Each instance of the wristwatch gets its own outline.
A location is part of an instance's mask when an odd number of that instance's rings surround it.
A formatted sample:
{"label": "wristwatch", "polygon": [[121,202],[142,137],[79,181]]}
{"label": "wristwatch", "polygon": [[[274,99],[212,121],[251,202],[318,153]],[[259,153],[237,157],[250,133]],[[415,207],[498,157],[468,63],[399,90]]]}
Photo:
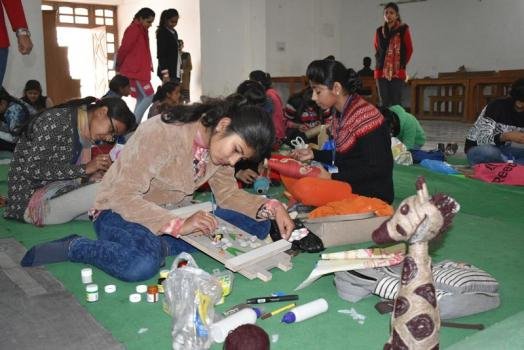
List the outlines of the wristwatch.
{"label": "wristwatch", "polygon": [[26,28],[20,28],[16,30],[16,36],[17,38],[23,35],[30,37],[31,35],[30,31]]}

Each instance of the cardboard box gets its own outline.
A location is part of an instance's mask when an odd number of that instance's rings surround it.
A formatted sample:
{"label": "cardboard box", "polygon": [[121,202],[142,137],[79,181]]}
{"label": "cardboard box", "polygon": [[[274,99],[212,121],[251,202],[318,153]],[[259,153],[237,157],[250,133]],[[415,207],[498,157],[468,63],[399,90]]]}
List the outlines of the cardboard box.
{"label": "cardboard box", "polygon": [[309,219],[304,221],[304,225],[314,233],[321,238],[326,248],[336,246],[354,243],[359,243],[371,241],[372,232],[379,227],[382,223],[390,218],[390,216],[375,216],[370,212],[365,214],[358,214],[334,216],[314,219]]}

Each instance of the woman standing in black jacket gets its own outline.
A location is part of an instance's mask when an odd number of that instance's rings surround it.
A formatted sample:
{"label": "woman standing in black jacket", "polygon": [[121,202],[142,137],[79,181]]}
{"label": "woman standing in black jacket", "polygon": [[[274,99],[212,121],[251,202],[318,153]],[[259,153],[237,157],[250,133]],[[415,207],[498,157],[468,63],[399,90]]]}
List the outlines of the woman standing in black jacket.
{"label": "woman standing in black jacket", "polygon": [[174,29],[178,22],[179,16],[178,11],[172,8],[163,11],[161,14],[159,26],[156,32],[157,44],[157,48],[158,68],[157,73],[162,82],[171,81],[169,80],[178,82],[180,78],[179,74],[180,70],[180,64],[178,44],[178,35],[176,30]]}

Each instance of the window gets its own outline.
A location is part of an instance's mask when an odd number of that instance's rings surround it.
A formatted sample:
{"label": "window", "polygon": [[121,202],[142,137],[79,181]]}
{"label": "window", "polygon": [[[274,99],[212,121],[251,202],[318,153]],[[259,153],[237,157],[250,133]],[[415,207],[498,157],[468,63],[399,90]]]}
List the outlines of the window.
{"label": "window", "polygon": [[42,1],[41,11],[48,10],[53,10],[57,11],[57,26],[85,28],[93,28],[101,26],[105,26],[106,32],[106,43],[108,66],[108,73],[110,78],[115,75],[114,68],[114,64],[115,54],[118,48],[118,36],[117,27],[116,6],[61,2],[47,1]]}

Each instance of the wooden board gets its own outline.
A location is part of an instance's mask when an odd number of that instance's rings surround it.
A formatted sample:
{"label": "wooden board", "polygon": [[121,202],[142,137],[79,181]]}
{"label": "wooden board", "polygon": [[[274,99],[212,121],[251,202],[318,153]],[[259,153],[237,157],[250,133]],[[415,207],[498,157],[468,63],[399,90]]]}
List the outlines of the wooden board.
{"label": "wooden board", "polygon": [[311,223],[316,223],[335,222],[353,220],[357,220],[370,218],[375,216],[376,215],[372,212],[368,212],[364,213],[351,214],[343,215],[337,215],[317,218],[304,220],[304,222]]}
{"label": "wooden board", "polygon": [[[217,217],[219,224],[219,229],[214,233],[219,233],[223,235],[221,241],[215,240],[210,236],[202,233],[195,233],[180,237],[185,241],[211,257],[224,264],[226,268],[239,273],[250,279],[258,278],[264,281],[269,281],[272,276],[268,269],[277,267],[284,271],[288,271],[292,268],[291,257],[283,252],[291,248],[291,243],[285,240],[281,240],[274,242],[266,242]],[[209,202],[205,202],[173,210],[172,212],[179,216],[186,217],[199,210],[211,211],[213,205]]]}

